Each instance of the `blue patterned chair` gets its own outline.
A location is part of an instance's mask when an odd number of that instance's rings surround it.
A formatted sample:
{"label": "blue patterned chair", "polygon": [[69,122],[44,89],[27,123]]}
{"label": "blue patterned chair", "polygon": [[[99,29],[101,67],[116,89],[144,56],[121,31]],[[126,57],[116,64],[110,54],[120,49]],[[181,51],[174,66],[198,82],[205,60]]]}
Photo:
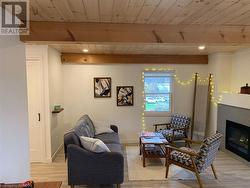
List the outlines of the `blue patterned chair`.
{"label": "blue patterned chair", "polygon": [[213,163],[220,145],[222,137],[222,134],[218,133],[216,133],[216,134],[210,137],[205,139],[201,142],[185,139],[186,143],[190,146],[190,142],[191,143],[201,144],[198,152],[190,148],[186,147],[176,148],[172,146],[166,146],[166,179],[168,176],[169,166],[172,164],[176,165],[191,171],[195,173],[197,178],[197,180],[201,188],[203,187],[200,178],[199,174],[203,172],[210,166],[211,166],[214,175],[217,180],[217,177]]}
{"label": "blue patterned chair", "polygon": [[[191,120],[189,117],[181,115],[176,114],[171,116],[171,120],[170,123],[156,124],[152,125],[155,127],[155,132],[159,132],[162,133],[165,138],[170,142],[176,141],[177,140],[181,140],[188,137],[188,132]],[[159,126],[164,128],[160,128],[158,129]]]}

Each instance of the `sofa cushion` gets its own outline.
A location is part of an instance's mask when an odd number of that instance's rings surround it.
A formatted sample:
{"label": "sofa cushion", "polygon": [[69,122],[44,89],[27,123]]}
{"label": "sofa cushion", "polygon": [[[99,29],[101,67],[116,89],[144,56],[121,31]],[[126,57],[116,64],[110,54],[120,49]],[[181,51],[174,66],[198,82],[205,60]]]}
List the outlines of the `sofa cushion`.
{"label": "sofa cushion", "polygon": [[97,138],[101,140],[106,144],[111,143],[115,143],[119,144],[120,142],[120,141],[118,133],[112,132],[110,133],[104,133],[96,135],[95,134],[95,138]]}
{"label": "sofa cushion", "polygon": [[110,127],[111,123],[106,121],[102,121],[98,120],[100,121],[96,120],[98,121],[93,121],[95,129],[95,134],[98,135],[96,134],[109,133],[114,132]]}
{"label": "sofa cushion", "polygon": [[110,144],[106,144],[107,146],[111,152],[115,152],[119,153],[123,155],[122,148],[120,144],[112,143],[108,143]]}
{"label": "sofa cushion", "polygon": [[85,149],[90,151],[92,152],[99,153],[106,152],[110,152],[110,149],[99,139],[92,138],[83,136],[80,136],[80,140],[82,145]]}
{"label": "sofa cushion", "polygon": [[94,137],[95,133],[95,128],[93,123],[89,116],[85,114],[86,115],[84,115],[79,119],[83,119],[87,121],[87,125],[88,125],[91,132],[91,137]]}
{"label": "sofa cushion", "polygon": [[94,127],[92,122],[88,116],[86,115],[85,115],[81,117],[77,122],[75,126],[74,131],[76,134],[76,135],[80,137],[81,136],[85,136],[93,138],[95,133]]}

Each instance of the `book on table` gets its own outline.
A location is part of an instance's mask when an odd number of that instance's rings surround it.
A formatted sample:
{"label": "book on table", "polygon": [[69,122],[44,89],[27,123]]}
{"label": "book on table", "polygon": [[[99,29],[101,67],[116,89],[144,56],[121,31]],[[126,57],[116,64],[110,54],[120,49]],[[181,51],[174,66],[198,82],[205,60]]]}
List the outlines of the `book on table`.
{"label": "book on table", "polygon": [[152,151],[156,152],[161,150],[161,149],[158,145],[152,144],[145,144],[145,150],[148,151]]}
{"label": "book on table", "polygon": [[146,132],[141,132],[140,137],[157,137],[164,138],[164,137],[161,133],[157,132],[150,132],[144,131]]}
{"label": "book on table", "polygon": [[154,150],[156,148],[155,144],[145,144],[145,149],[148,150]]}
{"label": "book on table", "polygon": [[142,140],[143,143],[148,144],[146,143],[153,144],[159,144],[164,143],[161,138],[157,137],[143,137]]}
{"label": "book on table", "polygon": [[156,136],[155,132],[148,132],[146,131],[141,133],[141,137],[155,137]]}

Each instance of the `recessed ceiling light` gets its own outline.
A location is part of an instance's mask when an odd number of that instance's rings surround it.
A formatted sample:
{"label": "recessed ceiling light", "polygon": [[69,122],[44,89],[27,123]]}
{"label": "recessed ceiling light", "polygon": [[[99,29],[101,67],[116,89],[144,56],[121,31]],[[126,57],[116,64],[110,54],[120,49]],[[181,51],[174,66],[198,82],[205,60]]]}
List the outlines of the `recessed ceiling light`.
{"label": "recessed ceiling light", "polygon": [[86,49],[81,50],[85,53],[86,53],[90,50]]}
{"label": "recessed ceiling light", "polygon": [[206,48],[205,45],[201,45],[199,46],[198,47],[199,50],[204,50]]}

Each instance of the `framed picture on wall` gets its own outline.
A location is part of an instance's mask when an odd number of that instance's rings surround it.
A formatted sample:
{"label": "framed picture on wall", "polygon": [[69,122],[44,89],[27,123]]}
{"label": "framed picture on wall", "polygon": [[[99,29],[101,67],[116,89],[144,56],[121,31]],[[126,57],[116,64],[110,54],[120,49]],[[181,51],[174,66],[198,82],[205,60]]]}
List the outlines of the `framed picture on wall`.
{"label": "framed picture on wall", "polygon": [[133,86],[117,86],[117,106],[133,106],[134,98],[133,100],[134,95],[133,90]]}
{"label": "framed picture on wall", "polygon": [[111,97],[111,77],[95,77],[94,80],[94,97],[99,98],[106,98]]}

